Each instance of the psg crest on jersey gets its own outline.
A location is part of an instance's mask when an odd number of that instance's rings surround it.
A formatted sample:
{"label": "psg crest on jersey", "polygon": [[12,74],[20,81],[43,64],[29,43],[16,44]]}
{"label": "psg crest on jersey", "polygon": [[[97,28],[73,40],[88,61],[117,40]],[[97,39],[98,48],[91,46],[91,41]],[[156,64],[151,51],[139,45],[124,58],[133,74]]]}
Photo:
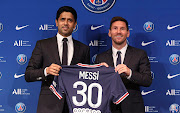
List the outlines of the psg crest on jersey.
{"label": "psg crest on jersey", "polygon": [[116,0],[81,0],[85,8],[94,13],[102,13],[107,11],[114,5],[115,1]]}

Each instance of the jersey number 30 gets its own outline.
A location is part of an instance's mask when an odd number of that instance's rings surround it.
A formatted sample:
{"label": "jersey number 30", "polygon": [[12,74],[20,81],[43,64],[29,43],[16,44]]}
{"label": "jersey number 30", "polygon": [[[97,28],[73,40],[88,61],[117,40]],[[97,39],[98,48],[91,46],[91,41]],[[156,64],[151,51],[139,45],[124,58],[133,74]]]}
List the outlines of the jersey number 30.
{"label": "jersey number 30", "polygon": [[[81,102],[78,102],[76,98],[76,96],[72,96],[72,98],[74,105],[79,106],[83,106],[88,100],[88,105],[93,108],[97,108],[101,105],[102,99],[102,88],[100,84],[96,83],[91,83],[87,88],[87,86],[84,82],[80,81],[78,81],[73,84],[73,88],[78,88],[76,87],[80,85],[81,87],[82,85],[82,90],[77,90],[77,94],[81,95],[83,98]],[[95,104],[92,103],[92,90],[93,88],[97,88],[98,90],[97,103]],[[85,93],[87,90],[88,88],[88,99]]]}

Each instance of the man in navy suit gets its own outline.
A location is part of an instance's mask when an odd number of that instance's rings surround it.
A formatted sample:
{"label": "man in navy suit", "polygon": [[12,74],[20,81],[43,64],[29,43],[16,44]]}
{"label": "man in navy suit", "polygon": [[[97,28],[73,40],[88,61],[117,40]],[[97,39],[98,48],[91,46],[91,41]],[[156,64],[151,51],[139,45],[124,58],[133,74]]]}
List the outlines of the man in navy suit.
{"label": "man in navy suit", "polygon": [[[129,37],[130,33],[127,20],[121,17],[113,17],[110,24],[110,27],[108,35],[111,37],[112,41],[112,48],[98,55],[97,55],[95,63],[100,63],[108,67],[108,66],[115,67],[115,71],[119,73],[125,86],[129,93],[129,96],[118,105],[117,106],[113,105],[112,106],[112,112],[115,113],[145,113],[144,103],[143,100],[140,89],[140,86],[148,87],[151,85],[152,81],[151,73],[150,68],[150,63],[148,58],[146,52],[140,49],[135,48],[127,44],[127,38]],[[121,53],[119,55],[119,57],[117,53]]]}
{"label": "man in navy suit", "polygon": [[[56,16],[56,20],[55,21],[58,28],[58,32],[57,35],[51,38],[46,39],[38,41],[37,42],[35,47],[32,53],[32,55],[29,61],[29,63],[26,69],[25,75],[25,79],[27,82],[42,81],[41,90],[38,103],[37,112],[38,113],[68,113],[68,109],[65,105],[66,101],[64,100],[59,100],[49,89],[49,87],[54,79],[54,76],[58,76],[59,75],[59,71],[62,69],[61,65],[74,65],[78,63],[90,64],[90,56],[89,47],[82,43],[78,41],[73,39],[72,36],[73,29],[75,29],[77,22],[77,14],[75,10],[71,7],[67,6],[65,6],[58,9]],[[63,48],[65,48],[64,44],[64,38],[66,41],[67,54],[66,62],[65,64],[61,63],[64,61],[62,57],[64,56],[63,53]]]}

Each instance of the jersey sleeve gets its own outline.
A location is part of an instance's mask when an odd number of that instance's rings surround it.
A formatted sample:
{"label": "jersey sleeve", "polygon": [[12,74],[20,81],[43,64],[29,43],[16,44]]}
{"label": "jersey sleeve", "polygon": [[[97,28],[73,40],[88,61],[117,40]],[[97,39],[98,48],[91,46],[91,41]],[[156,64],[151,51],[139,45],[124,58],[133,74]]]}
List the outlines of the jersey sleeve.
{"label": "jersey sleeve", "polygon": [[55,76],[53,81],[49,88],[59,99],[62,99],[63,98],[62,94],[63,96],[62,92],[63,94],[63,87],[62,80],[61,76]]}
{"label": "jersey sleeve", "polygon": [[121,79],[119,74],[116,73],[116,74],[112,76],[116,76],[112,78],[114,79],[111,84],[111,90],[112,88],[111,92],[113,97],[113,99],[112,99],[114,104],[118,104],[124,100],[129,94],[127,91],[127,90],[124,85],[124,84]]}

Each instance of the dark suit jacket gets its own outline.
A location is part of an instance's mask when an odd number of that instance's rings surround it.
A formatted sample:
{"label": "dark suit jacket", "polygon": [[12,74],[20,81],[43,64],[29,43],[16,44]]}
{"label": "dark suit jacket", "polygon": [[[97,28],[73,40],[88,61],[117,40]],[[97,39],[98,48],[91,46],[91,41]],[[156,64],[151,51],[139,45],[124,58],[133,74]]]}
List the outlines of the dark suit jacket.
{"label": "dark suit jacket", "polygon": [[[116,107],[112,106],[112,112],[115,113],[145,113],[144,107],[144,103],[142,97],[140,89],[140,86],[144,86],[147,87],[151,85],[152,81],[152,79],[150,69],[150,63],[147,56],[146,52],[142,50],[129,46],[128,46],[123,64],[124,64],[132,70],[132,75],[129,81],[125,76],[125,74],[121,74],[121,77],[123,82],[129,93],[129,96],[118,105]],[[98,55],[97,55],[95,63],[97,63],[106,62],[109,66],[114,67],[113,59],[112,54],[112,48],[109,50]]]}
{"label": "dark suit jacket", "polygon": [[[63,102],[58,99],[49,89],[49,87],[52,82],[54,78],[54,76],[50,75],[49,74],[46,78],[44,74],[44,69],[49,66],[53,63],[60,65],[61,65],[58,49],[57,40],[57,36],[50,38],[38,41],[37,42],[35,47],[32,53],[32,55],[29,61],[29,63],[26,69],[25,76],[25,80],[28,82],[32,82],[40,80],[42,81],[41,89],[38,104],[37,113],[61,113],[62,111]],[[82,43],[78,41],[73,39],[74,48],[74,52],[73,57],[71,63],[71,65],[76,65],[74,64],[80,63],[89,64],[90,62],[90,54],[89,47]]]}

